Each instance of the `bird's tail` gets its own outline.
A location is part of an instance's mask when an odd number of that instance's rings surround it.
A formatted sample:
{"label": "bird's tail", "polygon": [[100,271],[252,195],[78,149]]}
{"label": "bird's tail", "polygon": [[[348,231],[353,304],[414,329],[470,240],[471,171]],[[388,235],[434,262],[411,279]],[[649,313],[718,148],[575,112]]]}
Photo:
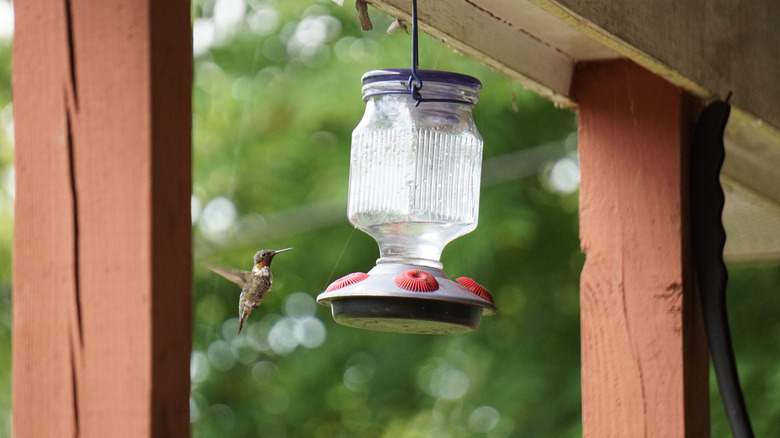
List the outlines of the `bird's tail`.
{"label": "bird's tail", "polygon": [[244,310],[240,318],[240,322],[238,332],[239,336],[247,319],[251,311],[252,310]]}

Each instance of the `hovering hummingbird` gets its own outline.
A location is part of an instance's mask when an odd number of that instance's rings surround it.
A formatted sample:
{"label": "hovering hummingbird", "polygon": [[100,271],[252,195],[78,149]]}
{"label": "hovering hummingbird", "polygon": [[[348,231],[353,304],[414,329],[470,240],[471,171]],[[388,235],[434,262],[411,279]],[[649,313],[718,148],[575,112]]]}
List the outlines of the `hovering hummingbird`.
{"label": "hovering hummingbird", "polygon": [[292,247],[279,250],[261,250],[255,253],[254,258],[254,265],[251,271],[247,271],[236,269],[224,268],[209,266],[209,269],[240,286],[242,289],[239,300],[239,311],[240,323],[238,333],[240,335],[243,326],[251,312],[259,306],[272,284],[272,274],[270,268],[271,261],[276,254],[293,249]]}

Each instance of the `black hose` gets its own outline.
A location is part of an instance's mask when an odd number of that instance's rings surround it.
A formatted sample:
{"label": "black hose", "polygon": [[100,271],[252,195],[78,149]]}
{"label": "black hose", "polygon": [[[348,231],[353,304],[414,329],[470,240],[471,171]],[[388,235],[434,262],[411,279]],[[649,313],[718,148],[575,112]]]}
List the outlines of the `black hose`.
{"label": "black hose", "polygon": [[724,196],[719,180],[720,170],[725,156],[723,136],[731,108],[727,102],[718,101],[707,106],[700,115],[694,132],[691,175],[692,228],[695,262],[707,337],[719,388],[734,438],[753,438],[753,433],[739,381],[732,345],[726,307],[726,287],[728,273],[722,257],[726,238],[722,223]]}

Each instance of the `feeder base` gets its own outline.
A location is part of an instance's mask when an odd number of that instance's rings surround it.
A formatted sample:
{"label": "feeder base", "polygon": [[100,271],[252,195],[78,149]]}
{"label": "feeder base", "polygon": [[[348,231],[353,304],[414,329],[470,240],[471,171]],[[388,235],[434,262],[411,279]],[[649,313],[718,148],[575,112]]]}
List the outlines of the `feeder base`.
{"label": "feeder base", "polygon": [[356,296],[339,298],[330,302],[333,316],[337,323],[347,326],[378,331],[423,334],[453,334],[469,332],[478,328],[483,311],[482,307],[448,301],[397,297]]}

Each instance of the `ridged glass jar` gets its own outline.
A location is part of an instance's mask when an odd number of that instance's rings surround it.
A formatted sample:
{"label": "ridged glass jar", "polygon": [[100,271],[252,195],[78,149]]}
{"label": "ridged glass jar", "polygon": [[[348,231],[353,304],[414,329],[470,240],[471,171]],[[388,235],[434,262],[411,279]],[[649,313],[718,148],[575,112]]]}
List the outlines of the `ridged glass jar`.
{"label": "ridged glass jar", "polygon": [[366,104],[365,114],[353,133],[352,140],[348,210],[349,222],[376,239],[380,249],[379,263],[398,262],[441,268],[440,257],[444,246],[454,239],[470,232],[477,226],[483,141],[473,121],[472,111],[482,84],[474,77],[455,73],[423,70],[416,71],[423,84],[420,91],[423,101],[418,104],[407,89],[411,70],[373,70],[363,75],[363,97]]}

